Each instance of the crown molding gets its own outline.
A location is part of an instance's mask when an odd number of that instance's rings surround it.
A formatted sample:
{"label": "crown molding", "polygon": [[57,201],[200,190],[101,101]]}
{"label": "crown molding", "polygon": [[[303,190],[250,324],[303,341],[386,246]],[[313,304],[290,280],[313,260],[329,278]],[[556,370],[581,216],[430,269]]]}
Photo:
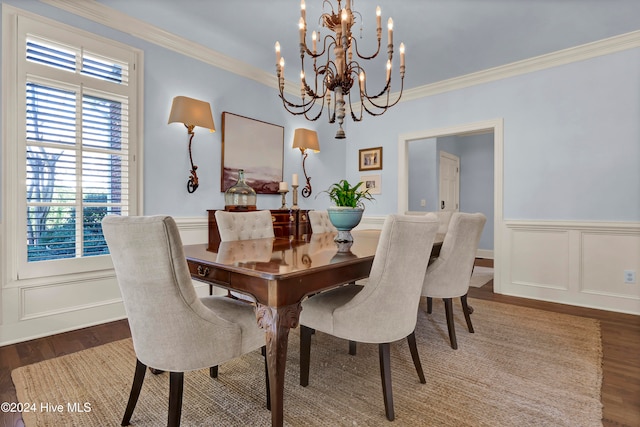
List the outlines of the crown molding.
{"label": "crown molding", "polygon": [[[235,74],[258,82],[274,89],[278,88],[276,75],[253,66],[129,16],[92,0],[39,0],[42,2],[165,48]],[[617,36],[496,67],[414,88],[405,90],[400,101],[404,102],[533,72],[634,48],[640,47],[640,30]],[[285,92],[294,96],[299,96],[298,84],[288,81],[285,85]],[[392,98],[398,96],[398,92],[390,94]]]}
{"label": "crown molding", "polygon": [[403,94],[402,101],[407,101],[490,82],[572,63],[597,57],[621,51],[640,47],[640,30],[590,43],[527,59],[473,73],[406,90]]}
{"label": "crown molding", "polygon": [[81,2],[74,0],[40,0],[41,2],[122,32],[213,66],[246,78],[253,80],[270,87],[277,88],[277,79],[275,75],[197,43],[161,29],[108,7],[93,0],[85,0]]}

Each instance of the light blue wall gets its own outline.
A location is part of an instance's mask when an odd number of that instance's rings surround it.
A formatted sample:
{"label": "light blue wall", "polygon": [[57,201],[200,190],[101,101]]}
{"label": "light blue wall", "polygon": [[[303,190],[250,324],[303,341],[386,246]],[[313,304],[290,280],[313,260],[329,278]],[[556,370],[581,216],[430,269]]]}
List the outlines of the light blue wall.
{"label": "light blue wall", "polygon": [[445,151],[460,157],[460,188],[459,197],[460,201],[459,212],[482,212],[487,218],[479,244],[479,249],[494,250],[494,175],[494,137],[493,133],[477,135],[459,136],[452,136],[437,138],[438,151]]}
{"label": "light blue wall", "polygon": [[[397,187],[396,173],[398,134],[408,133],[500,118],[504,118],[504,219],[614,221],[640,221],[640,78],[640,49],[635,48],[553,68],[401,103],[378,118],[365,117],[363,122],[350,128],[348,133],[347,176],[352,179],[357,175],[357,149],[373,146],[383,146],[386,167],[383,172],[384,189]],[[392,191],[384,191],[370,210],[370,214],[383,214],[397,210],[397,194]]]}
{"label": "light blue wall", "polygon": [[[144,214],[167,214],[177,216],[205,216],[206,210],[224,207],[224,194],[220,191],[222,112],[226,111],[278,125],[284,126],[284,180],[290,183],[292,174],[298,172],[302,186],[304,182],[300,150],[291,148],[294,128],[303,127],[318,130],[321,153],[310,153],[306,163],[307,171],[312,178],[313,193],[308,200],[299,195],[298,203],[301,208],[325,208],[328,204],[328,199],[316,196],[336,179],[343,177],[346,168],[344,156],[344,141],[333,140],[335,129],[324,120],[312,122],[291,115],[285,111],[275,89],[217,68],[68,13],[34,0],[10,0],[3,2],[33,13],[98,34],[143,50],[144,54],[144,135],[143,139],[144,165]],[[211,134],[204,129],[196,128],[193,143],[194,162],[197,166],[200,186],[193,194],[186,193],[186,185],[190,168],[187,146],[187,134],[184,126],[176,123],[167,124],[172,100],[178,94],[210,102],[217,132]],[[258,209],[278,208],[281,204],[281,195],[261,195],[257,199]],[[289,192],[286,204],[291,205],[293,196]]]}
{"label": "light blue wall", "polygon": [[[145,167],[144,197],[146,214],[163,213],[188,216],[201,216],[207,208],[219,207],[224,201],[219,188],[220,158],[220,113],[227,111],[285,126],[284,178],[289,181],[292,173],[302,174],[300,153],[290,148],[294,128],[303,126],[318,129],[322,151],[309,157],[307,164],[315,192],[309,199],[299,199],[302,208],[322,208],[328,205],[327,197],[315,195],[342,177],[354,181],[359,180],[358,149],[380,146],[384,148],[383,191],[368,208],[368,215],[383,215],[397,211],[397,146],[399,134],[499,118],[504,118],[504,219],[627,221],[640,221],[640,78],[640,48],[633,49],[485,84],[400,103],[380,117],[365,117],[361,123],[346,122],[347,140],[334,140],[335,127],[322,121],[308,122],[285,113],[274,90],[51,7],[34,0],[8,0],[10,4],[143,49],[145,53],[144,139]],[[211,102],[219,131],[212,135],[197,131],[194,143],[194,152],[202,186],[189,196],[184,188],[189,169],[184,130],[178,124],[166,125],[171,99],[177,95],[188,95]],[[258,208],[279,207],[279,196],[258,197]]]}
{"label": "light blue wall", "polygon": [[[411,141],[408,145],[409,181],[409,210],[416,211],[439,211],[438,183],[439,179],[439,154],[442,150],[460,157],[460,212],[482,212],[488,218],[479,245],[479,249],[494,250],[494,176],[494,144],[493,133],[486,134],[461,136],[457,135]],[[420,207],[420,199],[427,199],[427,207]]]}
{"label": "light blue wall", "polygon": [[[438,162],[435,137],[426,139],[416,140],[409,141],[407,154],[408,160],[408,207],[410,211],[434,211],[438,210],[438,186],[437,163]],[[426,200],[426,206],[421,206],[421,200]]]}

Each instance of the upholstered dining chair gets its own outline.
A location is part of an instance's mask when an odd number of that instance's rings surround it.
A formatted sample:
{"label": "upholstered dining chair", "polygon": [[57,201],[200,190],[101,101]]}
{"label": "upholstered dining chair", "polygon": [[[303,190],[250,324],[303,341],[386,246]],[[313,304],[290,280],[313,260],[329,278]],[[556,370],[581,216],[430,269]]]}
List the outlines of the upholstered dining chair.
{"label": "upholstered dining chair", "polygon": [[438,233],[446,233],[448,230],[453,212],[451,211],[437,211],[435,213],[438,219],[440,225],[438,231]]}
{"label": "upholstered dining chair", "polygon": [[327,211],[312,210],[308,212],[308,215],[312,233],[319,233],[336,232],[338,231],[335,227],[331,222],[328,215]]}
{"label": "upholstered dining chair", "polygon": [[433,212],[423,211],[406,211],[405,214],[410,215],[423,215],[431,213],[436,215],[439,222],[438,234],[444,234],[447,232],[448,228],[453,212],[454,211],[437,211]]}
{"label": "upholstered dining chair", "polygon": [[[217,210],[215,216],[218,227],[221,242],[271,238],[275,237],[272,215],[269,210],[242,212],[233,212]],[[253,301],[251,297],[235,292],[229,292],[228,295],[242,300]],[[210,286],[210,293],[212,293],[212,286]]]}
{"label": "upholstered dining chair", "polygon": [[467,302],[467,295],[480,237],[487,218],[481,213],[463,213],[457,212],[452,214],[450,222],[438,258],[428,266],[424,280],[422,295],[427,297],[427,312],[432,313],[432,298],[440,298],[444,301],[450,345],[453,349],[457,349],[457,342],[454,323],[452,299],[459,296],[469,333],[474,333],[473,327],[470,316],[471,310]]}
{"label": "upholstered dining chair", "polygon": [[137,361],[130,395],[122,422],[123,427],[129,424],[139,396],[147,367],[162,371],[169,371],[169,395],[168,426],[180,425],[184,372],[207,368],[262,348],[264,356],[265,334],[257,325],[253,306],[229,298],[212,296],[198,298],[192,283],[179,232],[174,220],[168,216],[133,217],[107,216],[102,220],[102,227],[111,255],[128,320]]}
{"label": "upholstered dining chair", "polygon": [[267,210],[244,212],[232,212],[217,210],[215,214],[221,241],[231,241],[244,240],[274,237],[273,221],[271,212]]}
{"label": "upholstered dining chair", "polygon": [[383,395],[387,420],[394,420],[394,412],[390,367],[390,343],[407,337],[414,365],[421,383],[425,383],[414,334],[416,325],[419,300],[428,260],[424,255],[430,253],[438,226],[437,219],[433,215],[419,216],[390,215],[385,219],[371,269],[367,286],[353,285],[345,286],[312,296],[303,302],[300,320],[300,385],[307,386],[309,382],[311,336],[315,330],[351,341],[378,344]]}

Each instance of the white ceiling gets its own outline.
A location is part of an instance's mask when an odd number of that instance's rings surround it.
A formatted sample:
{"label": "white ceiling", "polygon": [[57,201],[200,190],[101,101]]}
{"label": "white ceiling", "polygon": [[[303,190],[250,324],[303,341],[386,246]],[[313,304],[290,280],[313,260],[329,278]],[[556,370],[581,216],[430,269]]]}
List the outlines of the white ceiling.
{"label": "white ceiling", "polygon": [[[640,29],[640,0],[352,0],[353,8],[361,13],[364,21],[363,38],[357,42],[370,53],[375,39],[375,6],[381,5],[383,20],[383,54],[386,49],[386,19],[393,17],[395,48],[402,42],[407,46],[405,88],[412,88],[600,40]],[[287,80],[299,80],[298,20],[300,16],[299,0],[97,0],[102,4],[256,67],[275,74],[274,43],[279,40],[287,65]],[[321,28],[316,23],[322,9],[323,0],[306,0],[308,33]],[[383,69],[382,61],[370,66]],[[370,67],[361,62],[369,74]],[[326,0],[325,11],[330,9]]]}

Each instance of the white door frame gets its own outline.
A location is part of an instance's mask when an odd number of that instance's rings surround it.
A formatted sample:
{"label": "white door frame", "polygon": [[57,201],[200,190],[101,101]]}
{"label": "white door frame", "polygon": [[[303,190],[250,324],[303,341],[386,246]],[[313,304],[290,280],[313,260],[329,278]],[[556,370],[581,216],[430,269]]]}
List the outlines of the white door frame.
{"label": "white door frame", "polygon": [[502,284],[501,263],[504,258],[502,237],[504,225],[503,214],[503,150],[504,146],[503,133],[503,118],[457,125],[450,127],[424,130],[399,135],[398,144],[398,213],[402,214],[408,210],[408,145],[409,141],[456,135],[467,135],[492,131],[494,136],[494,292],[501,293]]}

